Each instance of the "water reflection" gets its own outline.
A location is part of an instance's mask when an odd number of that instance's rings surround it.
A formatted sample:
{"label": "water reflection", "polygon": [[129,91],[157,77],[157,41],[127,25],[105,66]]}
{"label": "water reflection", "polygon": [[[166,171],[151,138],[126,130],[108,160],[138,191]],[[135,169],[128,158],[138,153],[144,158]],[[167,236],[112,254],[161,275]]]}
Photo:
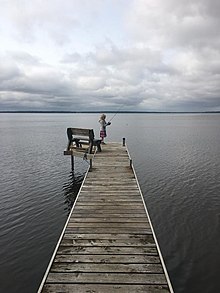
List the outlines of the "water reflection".
{"label": "water reflection", "polygon": [[65,210],[70,211],[72,207],[78,193],[85,175],[85,173],[82,173],[70,172],[68,179],[68,181],[64,183],[63,188],[64,195],[65,201]]}

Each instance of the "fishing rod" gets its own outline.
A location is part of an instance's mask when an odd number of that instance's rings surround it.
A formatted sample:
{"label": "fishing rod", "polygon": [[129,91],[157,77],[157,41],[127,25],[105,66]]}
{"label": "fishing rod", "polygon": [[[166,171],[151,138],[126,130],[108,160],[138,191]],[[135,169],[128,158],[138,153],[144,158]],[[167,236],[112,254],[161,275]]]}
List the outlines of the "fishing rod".
{"label": "fishing rod", "polygon": [[114,115],[113,115],[109,121],[110,123],[114,118],[125,105],[121,105]]}

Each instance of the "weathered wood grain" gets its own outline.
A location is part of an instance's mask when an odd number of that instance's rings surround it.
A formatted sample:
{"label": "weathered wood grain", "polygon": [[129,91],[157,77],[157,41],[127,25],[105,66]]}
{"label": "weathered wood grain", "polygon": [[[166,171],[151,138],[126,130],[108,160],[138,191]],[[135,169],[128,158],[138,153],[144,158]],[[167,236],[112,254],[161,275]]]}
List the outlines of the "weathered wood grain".
{"label": "weathered wood grain", "polygon": [[49,273],[47,280],[47,283],[94,283],[92,284],[99,283],[103,283],[107,284],[111,283],[116,284],[159,284],[163,285],[167,284],[165,277],[163,274],[151,274],[153,273],[147,274],[142,274],[126,273],[128,274],[120,273],[121,274],[115,273],[81,273],[77,272],[79,273]]}
{"label": "weathered wood grain", "polygon": [[126,233],[134,234],[138,233],[139,234],[145,234],[150,232],[152,230],[148,228],[111,228],[99,228],[95,227],[91,228],[81,227],[67,227],[66,229],[66,233],[96,233],[94,234],[103,233],[119,233],[124,234],[122,233],[128,234]]}
{"label": "weathered wood grain", "polygon": [[109,293],[136,293],[134,292],[141,293],[164,293],[169,292],[168,286],[164,285],[134,285],[132,284],[128,285],[100,284],[46,284],[43,291],[45,293],[50,293],[54,292],[59,293]]}
{"label": "weathered wood grain", "polygon": [[149,246],[145,246],[127,247],[128,246],[123,247],[117,246],[119,247],[104,246],[106,247],[99,246],[101,247],[95,246],[68,246],[60,246],[57,252],[59,254],[77,254],[75,253],[83,254],[90,254],[88,255],[95,254],[121,254],[119,255],[128,254],[140,254],[157,255],[157,251],[156,247]]}
{"label": "weathered wood grain", "polygon": [[120,211],[114,212],[116,211],[109,211],[105,213],[101,213],[101,212],[95,214],[95,213],[91,211],[85,210],[83,212],[82,208],[81,210],[73,211],[73,214],[71,214],[75,217],[93,217],[93,216],[97,218],[108,217],[118,217],[122,218],[125,217],[138,218],[145,216],[146,216],[146,213],[142,211],[141,212],[139,211],[137,215],[135,212],[129,212],[120,213]]}
{"label": "weathered wood grain", "polygon": [[54,263],[51,269],[51,272],[59,272],[68,273],[72,272],[75,273],[82,272],[99,273],[103,272],[104,273],[158,273],[163,273],[163,270],[161,264],[118,264],[88,263]]}
{"label": "weathered wood grain", "polygon": [[107,217],[106,216],[100,217],[95,217],[95,215],[92,217],[78,217],[70,218],[69,223],[92,223],[99,222],[103,223],[107,222],[118,223],[149,223],[147,218],[145,217]]}
{"label": "weathered wood grain", "polygon": [[128,213],[132,212],[137,213],[140,211],[141,211],[145,212],[144,207],[143,205],[139,204],[134,206],[133,204],[125,204],[117,205],[117,203],[114,204],[110,203],[107,205],[93,206],[81,205],[77,203],[75,206],[75,209],[78,210],[85,210],[96,211],[105,212],[107,213],[108,211],[112,212],[116,211],[115,212],[127,211]]}
{"label": "weathered wood grain", "polygon": [[96,208],[99,208],[104,210],[110,208],[110,207],[114,207],[116,209],[124,209],[128,208],[130,209],[131,207],[137,209],[141,208],[142,210],[143,205],[140,201],[136,202],[138,201],[133,202],[135,201],[128,202],[130,201],[120,201],[116,200],[115,202],[111,201],[108,202],[108,206],[106,203],[100,202],[96,202],[92,201],[88,202],[85,203],[85,202],[78,201],[77,207],[78,205],[79,209],[81,207],[86,208],[92,206]]}
{"label": "weathered wood grain", "polygon": [[74,239],[102,239],[121,240],[127,239],[132,240],[136,240],[140,241],[140,243],[148,239],[149,236],[153,237],[152,236],[152,232],[151,229],[149,233],[141,234],[135,233],[137,234],[126,233],[120,234],[122,233],[105,233],[99,234],[89,233],[83,234],[78,233],[76,234],[74,233],[70,235],[70,233],[65,233],[63,237],[65,238]]}
{"label": "weathered wood grain", "polygon": [[127,197],[133,196],[140,197],[140,194],[138,190],[125,190],[127,191],[121,190],[109,190],[103,191],[105,190],[99,191],[94,191],[96,190],[91,191],[81,190],[81,195],[90,196],[102,196],[106,198],[108,198],[108,196],[129,196]]}
{"label": "weathered wood grain", "polygon": [[[152,235],[148,235],[148,239],[147,237],[146,239],[141,241],[139,238],[137,239],[72,239],[72,237],[64,237],[61,243],[62,246],[71,246],[69,245],[76,246],[123,246],[134,247],[138,246],[155,245],[154,239],[153,239]],[[98,235],[96,235],[97,237],[98,238]]]}
{"label": "weathered wood grain", "polygon": [[131,203],[134,205],[142,203],[141,199],[136,196],[120,196],[108,195],[108,198],[102,197],[104,196],[98,196],[94,195],[89,197],[87,196],[81,196],[79,200],[78,198],[78,204],[85,204],[85,203],[94,205],[101,204],[105,205],[109,203],[116,203],[121,204],[126,202]]}
{"label": "weathered wood grain", "polygon": [[108,215],[117,213],[120,214],[127,214],[135,215],[136,212],[141,214],[144,215],[144,210],[141,208],[137,209],[131,208],[119,208],[116,210],[112,207],[108,209],[103,207],[103,208],[98,207],[94,206],[86,206],[82,207],[76,207],[75,213],[82,213],[94,214],[96,213],[102,215]]}
{"label": "weathered wood grain", "polygon": [[85,222],[79,222],[75,223],[73,222],[69,222],[69,225],[68,223],[67,228],[77,227],[94,228],[92,227],[99,228],[147,228],[145,227],[150,228],[150,227],[149,223],[125,223],[119,222],[121,223],[109,222],[95,222],[91,223]]}
{"label": "weathered wood grain", "polygon": [[133,254],[127,255],[121,255],[105,254],[101,255],[97,254],[93,255],[79,254],[77,253],[75,254],[68,255],[64,254],[60,254],[56,255],[54,262],[71,263],[114,263],[119,264],[119,263],[123,264],[132,263],[139,263],[146,264],[150,263],[155,264],[160,264],[160,259],[158,255],[148,255],[144,254],[140,255],[131,255]]}

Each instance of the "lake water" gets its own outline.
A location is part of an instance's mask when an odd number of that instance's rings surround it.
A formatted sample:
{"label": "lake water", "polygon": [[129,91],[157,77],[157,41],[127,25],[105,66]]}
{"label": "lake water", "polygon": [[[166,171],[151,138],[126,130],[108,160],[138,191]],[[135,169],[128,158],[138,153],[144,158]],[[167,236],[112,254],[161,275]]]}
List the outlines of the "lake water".
{"label": "lake water", "polygon": [[[135,166],[139,181],[175,292],[193,293],[220,292],[220,164],[220,114],[117,114],[109,127],[107,141],[122,141],[122,137],[126,137],[127,144]],[[77,158],[75,177],[70,172],[70,157],[62,155],[67,143],[66,127],[79,127],[94,128],[97,137],[99,133],[98,114],[0,114],[0,148],[1,152],[0,169],[0,226],[0,292],[15,293],[36,292],[61,232],[88,165],[86,161]],[[108,114],[109,119],[114,115]]]}

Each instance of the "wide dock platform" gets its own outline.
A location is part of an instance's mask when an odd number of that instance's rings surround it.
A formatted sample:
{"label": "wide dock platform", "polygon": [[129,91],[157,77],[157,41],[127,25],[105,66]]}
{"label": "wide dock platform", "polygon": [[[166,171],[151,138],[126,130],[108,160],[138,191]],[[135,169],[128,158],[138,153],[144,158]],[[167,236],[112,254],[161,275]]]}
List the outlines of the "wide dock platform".
{"label": "wide dock platform", "polygon": [[102,146],[102,152],[95,154],[92,171],[87,173],[68,219],[41,284],[38,292],[114,293],[149,292],[173,292],[163,259],[152,227],[135,173],[126,147],[116,143],[111,143]]}

